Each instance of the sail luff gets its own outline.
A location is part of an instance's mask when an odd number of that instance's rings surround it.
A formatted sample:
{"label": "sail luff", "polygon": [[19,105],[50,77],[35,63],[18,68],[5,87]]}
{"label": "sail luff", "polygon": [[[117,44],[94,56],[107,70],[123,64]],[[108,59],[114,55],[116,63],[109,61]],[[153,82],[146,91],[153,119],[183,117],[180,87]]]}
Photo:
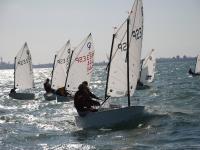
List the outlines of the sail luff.
{"label": "sail luff", "polygon": [[52,86],[52,81],[54,73],[55,65],[55,63],[57,55],[54,56],[53,69],[51,75],[51,88]]}
{"label": "sail luff", "polygon": [[71,62],[73,54],[74,51],[72,51],[69,62],[67,72],[65,83],[65,86],[64,86],[66,90],[66,86],[68,78],[70,66],[71,66]]}

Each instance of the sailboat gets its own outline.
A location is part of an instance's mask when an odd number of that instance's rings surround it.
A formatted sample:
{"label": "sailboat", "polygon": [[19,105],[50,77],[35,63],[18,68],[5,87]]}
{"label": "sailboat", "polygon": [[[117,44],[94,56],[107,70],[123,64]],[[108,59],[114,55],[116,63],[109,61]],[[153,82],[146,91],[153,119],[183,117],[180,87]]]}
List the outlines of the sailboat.
{"label": "sailboat", "polygon": [[[143,7],[142,0],[135,0],[135,1],[128,17],[122,25],[118,29],[113,35],[112,41],[109,61],[108,66],[106,86],[105,95],[105,100],[101,105],[98,112],[88,112],[86,116],[83,117],[79,116],[75,116],[76,123],[78,127],[85,128],[95,128],[110,127],[114,125],[127,123],[131,121],[135,122],[139,120],[143,114],[144,110],[144,106],[131,106],[131,98],[135,91],[138,77],[140,68],[140,62],[142,45],[143,33]],[[113,98],[117,98],[119,99],[125,97],[129,101],[127,106],[119,108],[120,107],[114,108],[109,108],[107,109],[101,107],[108,100]]]}
{"label": "sailboat", "polygon": [[147,54],[146,58],[141,61],[141,69],[140,74],[139,81],[137,85],[137,89],[143,89],[148,88],[153,81],[155,73],[156,62],[155,55],[155,51],[153,48],[148,55]]}
{"label": "sailboat", "polygon": [[26,41],[25,43],[18,53],[17,54],[14,60],[14,87],[9,94],[9,96],[15,99],[26,100],[31,100],[35,99],[35,95],[34,93],[22,92],[16,92],[15,89],[24,90],[30,89],[34,87],[33,73],[32,64],[32,60],[29,48],[28,47]]}
{"label": "sailboat", "polygon": [[[67,73],[66,77],[65,86],[65,90],[73,96],[78,89],[78,87],[83,81],[87,81],[89,84],[90,82],[93,69],[94,59],[94,47],[93,40],[91,32],[73,51],[71,56]],[[67,98],[69,99],[64,98],[61,96],[57,96],[57,101],[59,102],[68,101],[72,98],[70,97]]]}
{"label": "sailboat", "polygon": [[[70,40],[68,40],[64,46],[57,52],[54,58],[53,68],[51,78],[51,88],[55,90],[55,91],[60,88],[65,87],[65,82],[67,74],[67,72],[69,65],[71,54],[71,47]],[[57,95],[53,93],[46,93],[44,94],[45,100],[55,100]]]}
{"label": "sailboat", "polygon": [[187,72],[193,76],[197,76],[200,75],[200,54],[199,54],[196,59],[195,71],[193,72],[191,68],[189,68],[191,69]]}

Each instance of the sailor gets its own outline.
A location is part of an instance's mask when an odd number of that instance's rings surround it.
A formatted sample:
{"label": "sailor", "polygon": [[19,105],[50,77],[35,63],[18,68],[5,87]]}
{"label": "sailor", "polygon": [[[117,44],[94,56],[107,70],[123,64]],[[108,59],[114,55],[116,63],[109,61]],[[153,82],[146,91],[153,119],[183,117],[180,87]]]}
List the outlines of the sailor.
{"label": "sailor", "polygon": [[65,87],[60,87],[62,88],[58,88],[56,91],[56,94],[60,96],[68,96],[69,94],[65,89]]}
{"label": "sailor", "polygon": [[188,72],[188,73],[193,75],[194,73],[193,74],[191,67]]}
{"label": "sailor", "polygon": [[88,85],[87,81],[84,81],[83,83],[79,85],[78,90],[75,94],[74,99],[74,105],[77,110],[77,111],[80,116],[84,116],[89,112],[95,112],[99,110],[92,107],[93,106],[100,106],[100,103],[97,101],[91,99],[94,98],[99,99],[98,97],[91,93],[88,87]]}
{"label": "sailor", "polygon": [[10,95],[12,93],[16,93],[15,89],[16,91],[16,88],[14,88],[10,90]]}
{"label": "sailor", "polygon": [[48,93],[53,93],[54,91],[51,87],[51,86],[49,82],[49,78],[47,78],[44,84],[44,88],[47,94]]}
{"label": "sailor", "polygon": [[88,86],[88,82],[87,81],[83,81],[82,84],[84,86],[85,92],[91,97],[89,98],[101,99],[92,93],[91,92]]}
{"label": "sailor", "polygon": [[139,80],[137,82],[137,86],[141,86],[141,87],[145,85]]}

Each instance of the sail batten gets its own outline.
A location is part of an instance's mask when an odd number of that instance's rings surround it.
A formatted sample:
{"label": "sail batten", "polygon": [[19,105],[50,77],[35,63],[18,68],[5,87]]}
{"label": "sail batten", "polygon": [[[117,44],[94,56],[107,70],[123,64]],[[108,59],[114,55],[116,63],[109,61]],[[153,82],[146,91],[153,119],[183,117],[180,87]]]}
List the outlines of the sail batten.
{"label": "sail batten", "polygon": [[21,49],[17,54],[15,58],[15,63],[14,84],[15,87],[13,88],[17,88],[22,90],[29,89],[34,87],[33,72],[32,64],[32,60],[29,48],[28,47],[27,43],[25,43]]}

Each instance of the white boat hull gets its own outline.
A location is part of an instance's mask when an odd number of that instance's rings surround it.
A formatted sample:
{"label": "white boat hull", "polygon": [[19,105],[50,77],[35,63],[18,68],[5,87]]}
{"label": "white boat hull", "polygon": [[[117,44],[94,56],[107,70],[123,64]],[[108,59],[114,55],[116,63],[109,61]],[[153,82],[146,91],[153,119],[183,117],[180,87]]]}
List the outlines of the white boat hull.
{"label": "white boat hull", "polygon": [[76,125],[79,127],[84,129],[89,128],[97,128],[110,127],[118,125],[125,123],[135,123],[139,121],[142,117],[144,113],[144,106],[130,106],[132,107],[127,107],[123,108],[108,110],[106,111],[90,112],[85,116],[84,117],[76,116],[75,115]]}
{"label": "white boat hull", "polygon": [[56,95],[52,93],[45,93],[44,96],[45,100],[49,101],[54,100],[56,100]]}
{"label": "white boat hull", "polygon": [[35,98],[35,94],[33,93],[9,93],[9,96],[14,99],[25,100],[34,100]]}

